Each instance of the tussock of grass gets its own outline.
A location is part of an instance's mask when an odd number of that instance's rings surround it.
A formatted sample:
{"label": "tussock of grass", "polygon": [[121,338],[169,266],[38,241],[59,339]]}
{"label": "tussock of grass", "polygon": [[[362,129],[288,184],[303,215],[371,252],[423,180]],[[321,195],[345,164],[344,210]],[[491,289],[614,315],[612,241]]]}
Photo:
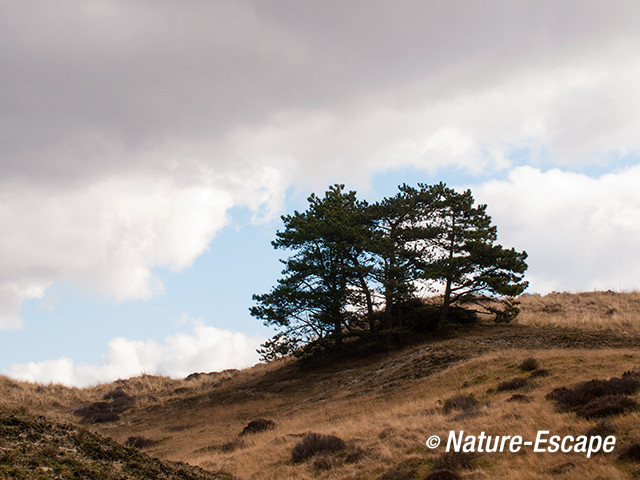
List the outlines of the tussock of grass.
{"label": "tussock of grass", "polygon": [[509,380],[501,382],[497,385],[496,390],[499,392],[506,391],[510,391],[527,388],[530,388],[532,385],[528,379],[523,377],[516,377]]}
{"label": "tussock of grass", "polygon": [[530,372],[538,369],[539,368],[539,364],[537,360],[532,357],[530,357],[522,361],[518,367],[521,371],[526,372]]}
{"label": "tussock of grass", "polygon": [[249,422],[244,428],[240,434],[241,436],[249,434],[253,434],[258,433],[275,428],[275,422],[272,420],[263,418],[259,418]]}
{"label": "tussock of grass", "polygon": [[299,463],[308,459],[318,454],[330,454],[343,451],[346,447],[345,441],[333,435],[329,435],[314,433],[309,433],[304,436],[302,440],[295,445],[292,451],[292,463]]}
{"label": "tussock of grass", "polygon": [[529,403],[533,400],[533,397],[529,396],[530,395],[518,394],[514,394],[508,399],[507,400],[508,402]]}
{"label": "tussock of grass", "polygon": [[479,402],[474,396],[468,395],[457,395],[446,400],[443,405],[443,413],[447,414],[453,411],[469,412],[478,410],[479,406]]}
{"label": "tussock of grass", "polygon": [[536,370],[531,371],[529,376],[530,378],[543,377],[549,376],[551,373],[548,369],[540,368],[534,369]]}

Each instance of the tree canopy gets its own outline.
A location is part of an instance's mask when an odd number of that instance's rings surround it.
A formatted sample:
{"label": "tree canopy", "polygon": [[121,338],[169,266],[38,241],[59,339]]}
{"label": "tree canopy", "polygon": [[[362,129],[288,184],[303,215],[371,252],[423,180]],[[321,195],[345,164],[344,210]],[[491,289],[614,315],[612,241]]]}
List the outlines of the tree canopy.
{"label": "tree canopy", "polygon": [[528,287],[524,277],[527,254],[497,245],[497,230],[486,211],[487,205],[476,205],[470,191],[459,193],[442,183],[436,185],[400,186],[397,194],[373,204],[358,200],[355,191],[345,191],[344,185],[332,185],[322,198],[312,194],[308,199],[308,210],[283,216],[284,229],[277,232],[273,247],[291,252],[285,260],[282,275],[269,293],[253,296],[256,303],[249,311],[279,332],[262,346],[261,355],[268,360],[295,351],[307,344],[339,347],[345,335],[377,335],[381,320],[388,327],[401,314],[403,306],[427,292],[439,300],[438,325],[448,324],[452,306],[481,306],[498,320],[510,320],[517,312],[513,299]]}

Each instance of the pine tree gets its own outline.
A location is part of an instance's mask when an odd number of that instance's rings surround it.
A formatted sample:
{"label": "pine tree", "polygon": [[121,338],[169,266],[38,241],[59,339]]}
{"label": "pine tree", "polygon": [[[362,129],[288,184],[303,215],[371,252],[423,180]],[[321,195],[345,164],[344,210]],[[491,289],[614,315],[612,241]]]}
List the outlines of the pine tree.
{"label": "pine tree", "polygon": [[284,230],[278,232],[272,244],[275,248],[293,251],[290,257],[282,261],[285,267],[275,287],[267,294],[252,296],[258,304],[250,309],[252,315],[263,320],[266,325],[276,327],[280,332],[264,345],[261,352],[264,358],[271,358],[287,353],[313,341],[322,344],[340,345],[345,331],[351,328],[354,321],[363,316],[362,304],[366,305],[367,313],[373,313],[373,305],[367,280],[369,265],[364,247],[371,235],[365,214],[368,204],[357,200],[355,192],[344,192],[344,185],[333,185],[322,198],[313,194],[308,198],[309,206],[305,212],[283,216]]}
{"label": "pine tree", "polygon": [[388,318],[400,316],[401,304],[414,297],[416,289],[415,281],[421,268],[428,259],[427,247],[432,233],[427,223],[426,214],[431,203],[431,191],[425,185],[419,184],[418,189],[402,184],[395,196],[386,198],[370,207],[371,216],[374,220],[375,228],[370,248],[377,260],[375,272],[377,281],[381,285],[385,306],[385,313]]}
{"label": "pine tree", "polygon": [[447,322],[450,305],[476,302],[479,297],[504,300],[505,308],[501,309],[494,307],[489,307],[501,319],[509,319],[504,316],[517,314],[510,299],[520,294],[526,289],[528,282],[524,281],[524,273],[527,269],[526,252],[518,252],[513,249],[506,249],[497,243],[497,228],[491,224],[491,218],[486,212],[487,205],[474,206],[474,200],[470,190],[459,193],[441,183],[431,187],[431,201],[428,222],[432,230],[430,252],[430,258],[425,263],[422,270],[422,277],[436,284],[442,294],[440,318],[441,323]]}

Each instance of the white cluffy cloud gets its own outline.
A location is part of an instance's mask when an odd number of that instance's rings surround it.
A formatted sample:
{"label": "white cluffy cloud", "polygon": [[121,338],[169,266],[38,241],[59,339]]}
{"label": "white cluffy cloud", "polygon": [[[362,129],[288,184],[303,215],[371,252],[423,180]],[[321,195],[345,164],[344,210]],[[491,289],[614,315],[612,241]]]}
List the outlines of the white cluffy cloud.
{"label": "white cluffy cloud", "polygon": [[184,377],[191,373],[217,371],[229,368],[242,368],[250,366],[258,362],[258,355],[256,349],[265,339],[257,337],[249,337],[243,333],[220,329],[206,325],[200,321],[194,321],[192,331],[188,333],[176,333],[165,338],[163,344],[152,340],[140,341],[120,337],[114,338],[108,343],[108,349],[100,365],[80,363],[76,364],[71,358],[63,357],[57,359],[13,365],[9,373],[10,377],[20,380],[45,383],[51,382],[80,387],[132,377],[143,373],[164,375],[176,378]]}
{"label": "white cluffy cloud", "polygon": [[22,301],[43,296],[48,286],[57,281],[66,280],[115,300],[147,299],[163,291],[163,285],[153,272],[154,267],[162,267],[176,271],[190,266],[197,257],[205,251],[214,236],[227,222],[227,212],[233,205],[245,205],[257,211],[262,207],[267,216],[278,210],[281,197],[278,174],[268,169],[256,169],[256,173],[241,180],[227,179],[216,184],[205,176],[195,181],[181,181],[169,175],[110,177],[86,183],[72,184],[63,189],[27,185],[9,186],[0,193],[0,224],[4,225],[0,254],[0,329],[20,328],[19,308]]}
{"label": "white cluffy cloud", "polygon": [[640,290],[640,251],[637,247],[640,243],[640,198],[637,187],[640,183],[640,165],[625,170],[595,178],[580,174],[565,172],[555,169],[544,172],[532,167],[514,168],[506,181],[492,181],[472,190],[476,199],[488,205],[488,210],[499,229],[501,243],[529,252],[527,276],[533,291],[543,293],[554,291],[586,291],[595,289]]}

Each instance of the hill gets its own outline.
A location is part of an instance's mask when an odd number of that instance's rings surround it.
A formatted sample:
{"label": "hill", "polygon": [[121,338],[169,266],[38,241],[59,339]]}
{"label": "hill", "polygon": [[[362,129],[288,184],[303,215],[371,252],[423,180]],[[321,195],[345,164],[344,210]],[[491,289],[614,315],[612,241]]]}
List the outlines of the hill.
{"label": "hill", "polygon": [[[549,478],[622,479],[640,475],[640,395],[640,295],[596,292],[580,294],[523,295],[520,321],[510,325],[483,323],[441,336],[424,337],[403,348],[361,357],[343,357],[329,362],[301,363],[290,359],[259,365],[246,370],[197,374],[181,380],[152,376],[143,376],[85,389],[36,385],[0,378],[0,392],[5,409],[18,407],[47,416],[48,422],[74,424],[74,433],[79,428],[135,446],[154,457],[196,465],[212,472],[226,471],[241,479],[421,479],[438,470],[442,478],[490,478],[545,479]],[[474,435],[517,435],[533,440],[541,429],[560,436],[616,436],[615,450],[587,457],[583,452],[536,453],[527,447],[518,452],[444,454],[444,445],[430,450],[424,442],[434,434],[445,442],[451,430]]]}
{"label": "hill", "polygon": [[114,480],[155,479],[178,480],[233,480],[233,476],[222,474],[215,474],[199,468],[168,461],[163,461],[140,452],[137,448],[124,446],[112,440],[71,425],[56,424],[41,417],[30,414],[23,409],[11,411],[0,407],[0,479],[66,479],[77,478]]}

